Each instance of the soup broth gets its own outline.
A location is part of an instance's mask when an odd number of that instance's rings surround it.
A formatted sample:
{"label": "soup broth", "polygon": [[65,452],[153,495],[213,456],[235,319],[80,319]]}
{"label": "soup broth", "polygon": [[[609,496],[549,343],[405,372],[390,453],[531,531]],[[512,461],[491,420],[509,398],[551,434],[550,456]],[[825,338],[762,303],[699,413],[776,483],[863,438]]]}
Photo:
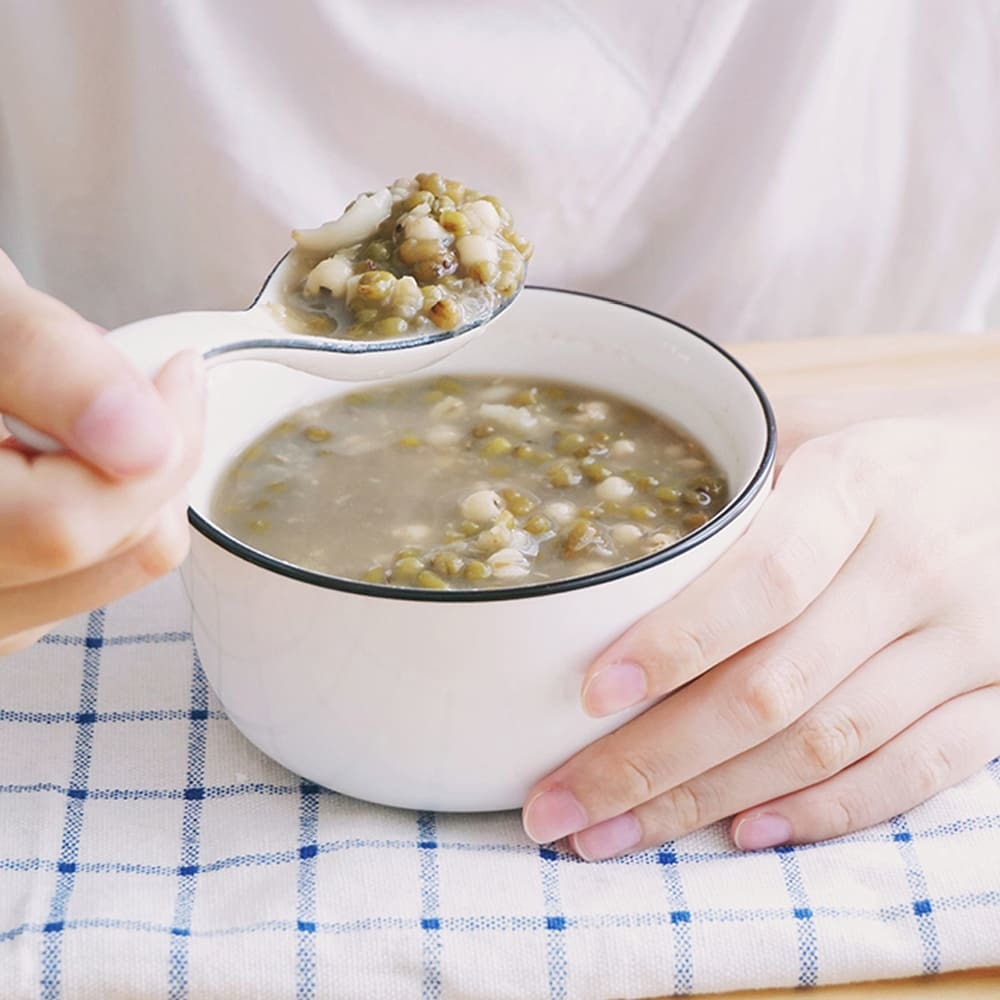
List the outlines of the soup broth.
{"label": "soup broth", "polygon": [[213,518],[221,528],[252,547],[286,562],[326,574],[389,585],[435,589],[510,587],[593,573],[659,551],[704,524],[729,501],[726,479],[707,451],[683,429],[620,398],[576,385],[518,377],[448,376],[367,388],[305,407],[266,432],[237,458],[220,483],[213,502]]}

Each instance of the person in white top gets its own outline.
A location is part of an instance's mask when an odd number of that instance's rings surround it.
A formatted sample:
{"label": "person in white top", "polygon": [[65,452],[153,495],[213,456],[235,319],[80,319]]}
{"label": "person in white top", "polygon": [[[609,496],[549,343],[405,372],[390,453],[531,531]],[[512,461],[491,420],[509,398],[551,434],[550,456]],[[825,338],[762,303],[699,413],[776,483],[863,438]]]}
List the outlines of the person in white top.
{"label": "person in white top", "polygon": [[[538,247],[531,280],[605,293],[666,313],[721,341],[914,330],[985,331],[1000,314],[1000,3],[921,0],[749,0],[438,2],[139,3],[0,0],[0,245],[0,408],[61,440],[66,454],[38,457],[0,441],[0,653],[24,647],[60,618],[112,600],[174,567],[187,549],[182,491],[198,459],[203,378],[196,357],[179,355],[151,382],[129,367],[95,329],[173,309],[243,306],[287,244],[289,228],[326,219],[358,191],[422,169],[439,170],[499,194]],[[699,581],[634,627],[590,668],[581,696],[586,711],[605,715],[655,695],[675,693],[539,782],[523,809],[526,832],[540,842],[564,837],[588,860],[643,848],[727,815],[741,849],[826,838],[878,821],[961,779],[1000,751],[1000,534],[996,527],[1000,402],[945,389],[933,403],[904,392],[881,407],[893,420],[837,412],[797,440],[794,414],[783,414],[785,461],[773,496],[746,536]]]}

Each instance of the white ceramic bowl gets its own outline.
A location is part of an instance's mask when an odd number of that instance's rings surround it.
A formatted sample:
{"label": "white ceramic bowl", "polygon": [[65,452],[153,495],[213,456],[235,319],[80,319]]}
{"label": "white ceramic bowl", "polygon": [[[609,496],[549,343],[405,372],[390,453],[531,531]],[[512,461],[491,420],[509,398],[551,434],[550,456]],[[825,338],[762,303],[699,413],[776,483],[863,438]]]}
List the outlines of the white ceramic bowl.
{"label": "white ceramic bowl", "polygon": [[600,298],[532,287],[485,335],[426,372],[514,374],[558,378],[609,390],[680,422],[708,447],[728,477],[733,499],[711,521],[663,552],[587,577],[506,590],[432,591],[400,589],[335,578],[297,568],[251,549],[211,524],[209,510],[214,486],[230,460],[257,435],[297,406],[356,387],[253,361],[212,372],[206,453],[191,493],[192,552],[183,572],[194,610],[194,636],[207,677],[233,722],[264,752],[309,780],[360,798],[403,807],[443,810],[494,810],[519,806],[532,783],[591,741],[619,726],[640,709],[603,720],[590,719],[580,707],[580,683],[589,662],[630,624],[677,592],[710,565],[743,532],[770,489],[775,445],[774,416],[760,388],[746,371],[720,348],[686,328],[649,312]]}

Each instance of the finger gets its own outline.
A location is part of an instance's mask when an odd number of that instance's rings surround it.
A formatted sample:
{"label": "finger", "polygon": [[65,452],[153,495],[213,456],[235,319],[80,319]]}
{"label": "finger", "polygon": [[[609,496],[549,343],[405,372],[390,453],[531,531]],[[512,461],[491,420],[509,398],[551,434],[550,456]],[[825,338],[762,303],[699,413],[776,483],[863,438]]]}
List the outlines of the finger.
{"label": "finger", "polygon": [[48,625],[5,637],[0,639],[0,657],[27,648],[32,645],[45,635],[49,630]]}
{"label": "finger", "polygon": [[835,439],[819,439],[801,448],[786,464],[774,491],[746,533],[721,559],[678,595],[637,623],[599,657],[584,678],[582,698],[586,711],[601,717],[675,690],[752,643],[772,633],[800,615],[829,584],[861,542],[873,521],[871,506],[853,479],[850,465]]}
{"label": "finger", "polygon": [[130,535],[125,538],[106,554],[107,559],[117,556],[143,541],[150,533],[156,529],[164,510],[172,510],[181,513],[186,520],[188,508],[188,491],[186,486],[181,492],[172,497],[156,513],[134,529]]}
{"label": "finger", "polygon": [[35,453],[34,450],[24,444],[18,439],[13,437],[7,429],[5,424],[0,423],[0,449],[15,451],[24,455],[31,455]]}
{"label": "finger", "polygon": [[0,635],[13,636],[107,604],[163,576],[182,562],[188,550],[189,540],[186,511],[175,504],[163,511],[154,530],[133,548],[107,561],[67,575],[7,591],[0,592]]}
{"label": "finger", "polygon": [[1000,715],[1000,688],[997,684],[962,695],[933,710],[880,749],[826,781],[758,807],[734,818],[731,829],[735,844],[745,850],[756,850],[788,843],[806,843],[846,835],[905,812],[975,773],[1000,751],[997,719]]}
{"label": "finger", "polygon": [[98,562],[133,536],[170,498],[180,492],[196,466],[200,454],[204,401],[204,382],[200,358],[192,352],[183,352],[166,365],[156,381],[178,438],[178,448],[161,469],[145,477],[114,481],[68,455],[49,455],[30,458],[0,448],[0,479],[6,486],[0,497],[0,586],[8,588],[69,573]]}
{"label": "finger", "polygon": [[943,629],[917,632],[893,642],[860,667],[800,719],[765,742],[666,791],[631,810],[638,824],[633,844],[619,844],[612,835],[624,825],[599,824],[572,836],[572,848],[587,860],[596,860],[674,839],[753,806],[825,780],[880,747],[920,717],[959,694],[989,682],[986,667],[962,673],[941,670],[940,664],[956,654],[953,636]]}
{"label": "finger", "polygon": [[[879,579],[882,556],[877,543],[860,548],[825,592],[805,612],[778,633],[737,654],[611,734],[585,748],[536,786],[537,791],[559,789],[556,799],[534,798],[525,809],[525,824],[530,836],[553,841],[629,811],[759,744],[787,728],[882,648],[917,624],[910,618],[909,595],[903,586],[882,589],[879,602],[870,601],[871,579]],[[844,617],[851,613],[851,628],[844,630]]]}
{"label": "finger", "polygon": [[175,433],[166,408],[151,382],[138,372],[110,342],[100,336],[94,327],[63,304],[12,279],[0,285],[0,412],[8,413],[63,443],[67,448],[112,476],[127,476],[149,472],[165,461],[175,444]]}
{"label": "finger", "polygon": [[14,285],[23,286],[24,282],[23,278],[9,257],[0,248],[0,292],[4,285]]}

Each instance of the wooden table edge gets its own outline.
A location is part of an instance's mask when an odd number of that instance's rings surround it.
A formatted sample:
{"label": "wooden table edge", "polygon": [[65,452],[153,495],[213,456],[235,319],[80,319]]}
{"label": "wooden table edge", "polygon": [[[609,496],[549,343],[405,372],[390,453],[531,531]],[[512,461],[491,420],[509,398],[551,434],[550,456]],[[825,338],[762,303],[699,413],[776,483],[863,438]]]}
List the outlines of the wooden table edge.
{"label": "wooden table edge", "polygon": [[1000,966],[966,970],[937,975],[905,979],[870,981],[821,987],[814,990],[786,989],[745,990],[718,994],[707,994],[714,1000],[801,1000],[805,994],[824,1000],[926,1000],[983,1000],[1000,997]]}

